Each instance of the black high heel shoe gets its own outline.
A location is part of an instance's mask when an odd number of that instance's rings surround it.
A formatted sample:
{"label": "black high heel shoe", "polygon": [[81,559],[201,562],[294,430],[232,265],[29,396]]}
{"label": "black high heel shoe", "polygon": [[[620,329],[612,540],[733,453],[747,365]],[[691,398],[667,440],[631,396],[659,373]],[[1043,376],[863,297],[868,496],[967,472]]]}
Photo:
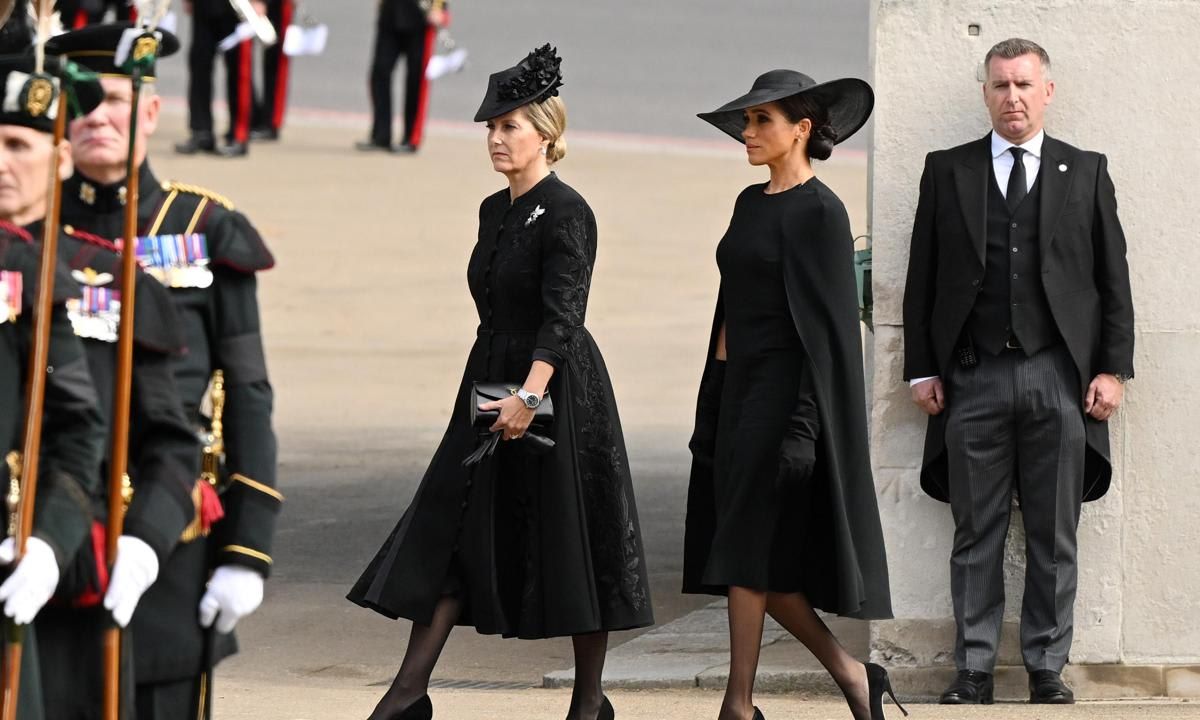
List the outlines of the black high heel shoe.
{"label": "black high heel shoe", "polygon": [[893,690],[887,670],[878,664],[866,663],[865,667],[867,672],[868,686],[868,696],[870,704],[870,714],[871,720],[885,720],[882,704],[882,694],[886,691],[892,701],[906,718],[909,712],[900,704]]}
{"label": "black high heel shoe", "polygon": [[604,695],[602,704],[597,716],[597,720],[615,720],[615,711],[608,698]]}
{"label": "black high heel shoe", "polygon": [[754,714],[752,720],[765,720],[765,717],[755,705],[754,710]]}
{"label": "black high heel shoe", "polygon": [[428,695],[424,695],[399,713],[392,716],[390,720],[432,720],[433,714],[433,710],[431,700]]}

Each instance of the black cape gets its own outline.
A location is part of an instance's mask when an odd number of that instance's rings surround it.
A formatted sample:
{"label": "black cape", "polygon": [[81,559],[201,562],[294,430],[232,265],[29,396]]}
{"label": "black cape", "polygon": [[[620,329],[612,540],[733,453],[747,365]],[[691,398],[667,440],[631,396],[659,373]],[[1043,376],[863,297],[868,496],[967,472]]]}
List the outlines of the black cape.
{"label": "black cape", "polygon": [[[795,327],[811,362],[821,429],[817,444],[813,487],[823,488],[828,506],[812,511],[813,521],[824,525],[807,533],[814,542],[796,552],[802,552],[810,570],[804,593],[814,607],[843,616],[864,619],[892,618],[887,562],[870,460],[860,324],[849,221],[841,201],[823,185],[818,185],[826,220],[834,231],[812,234],[801,231],[812,220],[800,218],[784,223],[784,282]],[[696,457],[691,468],[685,541],[684,593],[725,594],[726,588],[702,584],[715,524],[712,464]],[[714,373],[717,335],[724,321],[724,302],[719,296],[701,385]]]}

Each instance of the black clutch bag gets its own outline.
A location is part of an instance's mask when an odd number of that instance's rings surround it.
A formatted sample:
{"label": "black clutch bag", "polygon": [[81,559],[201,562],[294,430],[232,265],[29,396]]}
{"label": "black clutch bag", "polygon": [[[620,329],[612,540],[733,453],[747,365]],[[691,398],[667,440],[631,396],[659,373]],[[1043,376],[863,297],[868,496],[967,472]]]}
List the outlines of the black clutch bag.
{"label": "black clutch bag", "polygon": [[[470,408],[471,425],[479,430],[487,431],[499,417],[499,410],[481,411],[478,406],[516,395],[521,386],[519,384],[496,382],[473,382],[472,387],[472,400]],[[554,408],[550,397],[547,393],[536,410],[530,428],[545,428],[552,424],[554,417]]]}
{"label": "black clutch bag", "polygon": [[[500,441],[500,433],[489,430],[499,417],[499,410],[484,411],[479,409],[480,405],[501,400],[516,395],[521,386],[513,383],[491,382],[472,382],[470,413],[471,424],[481,437],[478,447],[463,462],[463,466],[473,466],[493,454]],[[547,453],[555,447],[555,442],[543,434],[552,424],[554,419],[553,404],[548,394],[542,398],[529,428],[520,438],[514,440],[531,452],[538,454]]]}

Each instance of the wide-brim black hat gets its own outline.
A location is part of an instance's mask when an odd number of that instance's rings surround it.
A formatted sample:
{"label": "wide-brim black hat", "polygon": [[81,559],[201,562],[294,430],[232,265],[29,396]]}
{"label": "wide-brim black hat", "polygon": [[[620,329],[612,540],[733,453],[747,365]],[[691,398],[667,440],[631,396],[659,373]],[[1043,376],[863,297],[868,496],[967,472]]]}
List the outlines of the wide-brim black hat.
{"label": "wide-brim black hat", "polygon": [[797,95],[812,95],[828,110],[830,123],[836,134],[835,144],[842,142],[854,134],[865,124],[873,109],[874,95],[869,83],[856,78],[845,78],[819,83],[803,73],[790,70],[773,70],[758,76],[749,92],[711,112],[699,113],[698,117],[710,123],[740,142],[746,142],[742,136],[745,126],[744,111],[748,108]]}
{"label": "wide-brim black hat", "polygon": [[49,133],[53,132],[54,122],[59,112],[67,111],[79,115],[87,115],[103,101],[104,91],[98,80],[73,77],[69,82],[70,98],[63,98],[61,91],[63,73],[57,58],[46,56],[42,73],[37,73],[33,54],[0,56],[0,92],[4,93],[0,101],[0,125],[18,125]]}
{"label": "wide-brim black hat", "polygon": [[485,96],[474,118],[474,122],[482,122],[505,114],[532,102],[545,100],[558,95],[558,88],[562,86],[561,59],[557,55],[556,49],[547,44],[529,53],[518,65],[490,75]]}
{"label": "wide-brim black hat", "polygon": [[[80,66],[98,73],[103,77],[130,77],[128,69],[117,64],[116,59],[118,48],[124,35],[135,26],[127,21],[94,25],[68,32],[50,39],[45,47],[47,53],[66,57]],[[155,60],[174,55],[181,47],[179,40],[174,34],[161,29],[153,32],[158,44],[152,49]],[[153,82],[156,78],[156,66],[152,64],[142,70],[142,80]],[[136,49],[129,49],[136,55]]]}

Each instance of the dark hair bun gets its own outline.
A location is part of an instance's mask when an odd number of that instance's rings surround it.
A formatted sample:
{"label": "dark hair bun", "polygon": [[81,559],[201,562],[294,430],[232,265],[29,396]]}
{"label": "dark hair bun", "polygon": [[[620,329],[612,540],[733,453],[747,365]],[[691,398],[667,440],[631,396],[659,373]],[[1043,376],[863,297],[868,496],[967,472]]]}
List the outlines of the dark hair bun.
{"label": "dark hair bun", "polygon": [[832,125],[826,124],[815,130],[809,140],[807,150],[809,157],[818,160],[827,160],[832,154],[833,148],[838,138],[838,134]]}

